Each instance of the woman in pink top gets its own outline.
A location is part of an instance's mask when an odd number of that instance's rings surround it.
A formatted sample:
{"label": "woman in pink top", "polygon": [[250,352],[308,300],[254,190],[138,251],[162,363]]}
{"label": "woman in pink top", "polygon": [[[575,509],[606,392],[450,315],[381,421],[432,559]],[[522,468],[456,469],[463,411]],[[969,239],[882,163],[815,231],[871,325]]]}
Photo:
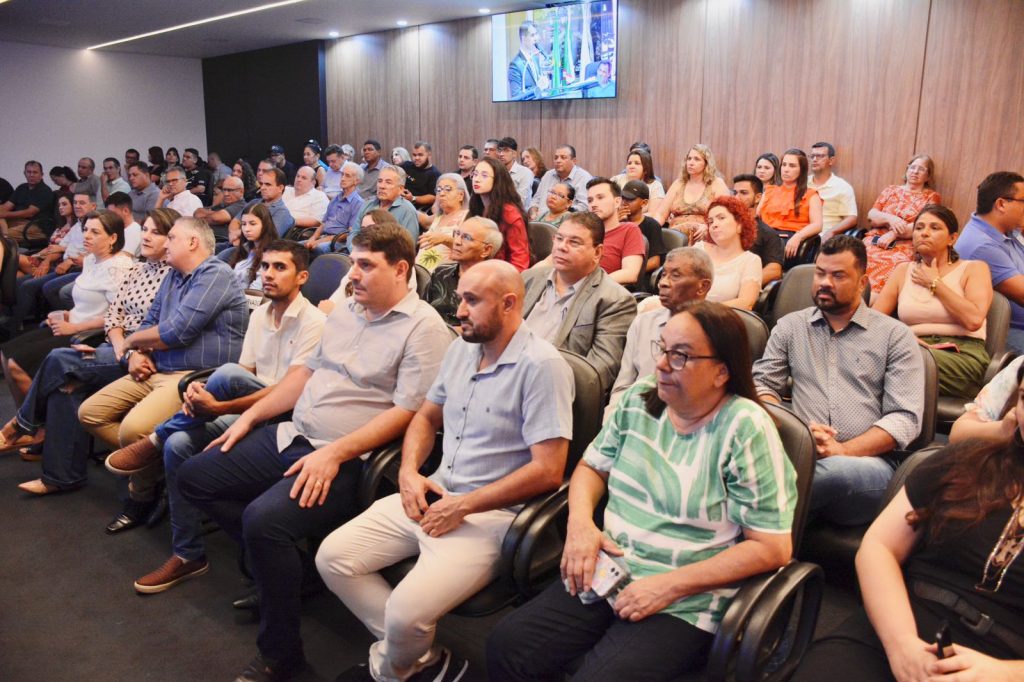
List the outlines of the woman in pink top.
{"label": "woman in pink top", "polygon": [[953,248],[958,229],[957,217],[947,208],[934,203],[925,206],[912,223],[912,240],[915,261],[897,266],[873,305],[874,310],[891,315],[895,311],[899,319],[909,325],[921,344],[929,348],[937,364],[940,394],[972,400],[982,386],[984,374],[990,359],[985,347],[986,319],[993,295],[990,273],[987,265],[981,261],[961,261]]}

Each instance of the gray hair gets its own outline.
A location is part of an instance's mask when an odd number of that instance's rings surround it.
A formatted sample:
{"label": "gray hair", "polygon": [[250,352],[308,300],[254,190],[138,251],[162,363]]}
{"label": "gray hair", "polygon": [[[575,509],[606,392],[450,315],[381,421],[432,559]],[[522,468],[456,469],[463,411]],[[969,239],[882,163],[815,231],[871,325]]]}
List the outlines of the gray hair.
{"label": "gray hair", "polygon": [[712,282],[714,281],[714,266],[710,257],[705,251],[689,246],[672,249],[666,256],[666,262],[670,260],[681,259],[684,261],[686,267],[699,279],[707,279]]}
{"label": "gray hair", "polygon": [[351,161],[347,161],[343,163],[340,169],[342,173],[347,169],[351,167],[355,171],[358,181],[362,181],[364,177],[365,173],[361,166]]}
{"label": "gray hair", "polygon": [[504,243],[503,236],[497,224],[494,221],[480,216],[469,218],[462,223],[462,227],[469,225],[474,225],[486,231],[483,239],[484,243],[488,244],[492,247],[491,258],[495,257],[498,252]]}
{"label": "gray hair", "polygon": [[396,147],[392,149],[390,157],[392,160],[397,154],[403,162],[411,161],[411,154],[406,148],[402,147]]}
{"label": "gray hair", "polygon": [[208,255],[214,253],[215,247],[215,237],[213,232],[206,220],[200,218],[190,217],[180,217],[175,221],[174,226],[180,226],[190,231],[199,239],[200,245]]}
{"label": "gray hair", "polygon": [[393,172],[397,175],[399,183],[404,186],[407,178],[406,172],[399,166],[391,164],[385,164],[381,171],[389,170]]}
{"label": "gray hair", "polygon": [[[455,184],[456,192],[462,193],[462,203],[464,207],[468,207],[469,193],[464,178],[458,173],[443,173],[438,179],[437,184],[444,180],[448,180]],[[433,210],[434,215],[439,215],[439,209],[436,198]],[[436,184],[435,191],[436,193]]]}
{"label": "gray hair", "polygon": [[346,143],[346,144],[341,145],[341,153],[349,157],[350,158],[354,157],[355,151],[351,145]]}
{"label": "gray hair", "polygon": [[179,165],[173,165],[166,169],[165,173],[165,177],[172,172],[177,172],[181,173],[183,178],[187,178],[187,173],[183,167]]}

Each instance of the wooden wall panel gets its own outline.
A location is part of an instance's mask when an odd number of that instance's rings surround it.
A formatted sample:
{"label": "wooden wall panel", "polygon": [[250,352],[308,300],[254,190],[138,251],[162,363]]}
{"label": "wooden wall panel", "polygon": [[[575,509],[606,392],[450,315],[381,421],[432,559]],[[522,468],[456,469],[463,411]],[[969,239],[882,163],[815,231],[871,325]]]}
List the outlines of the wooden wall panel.
{"label": "wooden wall panel", "polygon": [[924,73],[917,148],[933,156],[936,164],[937,188],[963,223],[974,210],[977,186],[988,173],[999,170],[1021,171],[1024,158],[1024,140],[1020,128],[1024,115],[1024,70],[1016,47],[1024,34],[1024,17],[1019,0],[941,0],[933,3]]}
{"label": "wooden wall panel", "polygon": [[616,174],[624,167],[629,145],[638,139],[648,142],[653,148],[657,174],[667,181],[676,175],[690,144],[699,141],[703,87],[705,0],[649,0],[619,3],[619,54],[617,68],[618,98],[610,100],[543,101],[541,137],[548,164],[557,144],[568,143],[575,145],[580,164],[593,174]]}
{"label": "wooden wall panel", "polygon": [[702,140],[712,148],[726,177],[752,170],[756,156],[765,151],[780,153],[793,145],[807,151],[815,140],[831,141],[838,149],[836,172],[854,185],[862,217],[883,187],[899,180],[914,149],[929,0],[850,2],[846,0],[745,0],[738,2],[709,2],[702,125]]}

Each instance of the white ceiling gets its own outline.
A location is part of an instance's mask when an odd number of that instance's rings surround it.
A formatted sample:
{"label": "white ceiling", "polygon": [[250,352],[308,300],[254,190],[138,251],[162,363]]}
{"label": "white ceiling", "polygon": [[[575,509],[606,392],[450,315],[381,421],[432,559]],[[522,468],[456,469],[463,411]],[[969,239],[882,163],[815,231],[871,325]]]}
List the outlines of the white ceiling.
{"label": "white ceiling", "polygon": [[[307,0],[302,2],[126,43],[105,49],[116,51],[182,57],[203,58],[316,39],[328,39],[329,31],[337,31],[341,37],[397,28],[396,22],[401,19],[408,21],[410,26],[478,16],[481,6],[497,12],[543,7],[545,2],[490,0]],[[0,4],[0,39],[69,48],[82,48],[175,25],[262,5],[271,4],[272,0],[14,0]]]}

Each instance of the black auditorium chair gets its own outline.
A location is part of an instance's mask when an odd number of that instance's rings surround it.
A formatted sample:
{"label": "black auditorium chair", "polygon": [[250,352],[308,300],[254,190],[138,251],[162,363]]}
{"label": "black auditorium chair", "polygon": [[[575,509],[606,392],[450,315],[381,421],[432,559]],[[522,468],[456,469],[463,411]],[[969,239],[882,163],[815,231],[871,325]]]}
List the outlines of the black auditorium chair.
{"label": "black auditorium chair", "polygon": [[[558,573],[562,547],[565,537],[568,508],[567,501],[569,477],[587,447],[599,432],[604,404],[604,393],[598,372],[584,357],[561,349],[561,353],[572,369],[575,387],[573,410],[573,437],[570,443],[564,482],[557,490],[538,496],[525,504],[513,521],[504,538],[497,576],[493,582],[455,609],[453,613],[465,616],[482,616],[494,613],[512,604],[523,602],[543,589]],[[397,491],[397,479],[401,456],[401,442],[398,441],[371,455],[364,470],[357,494],[358,508],[366,508],[377,498]],[[382,574],[394,586],[416,565],[414,557],[383,570]],[[441,435],[437,437],[434,452],[422,469],[425,474],[433,473],[440,461]]]}
{"label": "black auditorium chair", "polygon": [[813,263],[820,248],[821,240],[819,234],[807,239],[803,240],[798,248],[797,254],[791,258],[787,257],[784,261],[783,270],[786,271],[796,266]]}
{"label": "black auditorium chair", "polygon": [[745,327],[751,352],[751,360],[755,361],[761,358],[764,352],[769,336],[769,330],[767,324],[756,313],[742,309],[734,308],[734,312],[739,316]]}
{"label": "black auditorium chair", "polygon": [[[807,530],[804,557],[817,563],[852,569],[854,558],[869,524],[861,526],[842,526],[822,521],[812,521]],[[920,350],[925,366],[925,404],[923,412],[921,433],[905,450],[897,453],[902,460],[888,487],[877,514],[892,498],[898,491],[907,473],[906,468],[916,466],[922,458],[939,447],[934,442],[935,438],[937,395],[937,368],[929,351],[921,346]]]}
{"label": "black auditorium chair", "polygon": [[414,264],[414,275],[416,279],[416,287],[418,295],[422,300],[426,300],[431,279],[430,271],[423,266],[418,264]]}
{"label": "black auditorium chair", "polygon": [[10,307],[15,304],[19,270],[19,250],[17,241],[12,238],[0,235],[0,246],[3,252],[0,262],[0,302]]}
{"label": "black auditorium chair", "polygon": [[[787,271],[777,286],[773,287],[776,291],[772,297],[770,307],[755,305],[755,310],[771,328],[785,315],[814,305],[812,294],[812,285],[814,274],[814,265],[810,263],[796,266]],[[863,296],[865,304],[869,302],[870,292],[870,287],[865,287]]]}
{"label": "black auditorium chair", "polygon": [[309,267],[309,278],[302,288],[302,294],[314,305],[318,305],[321,301],[330,297],[337,289],[341,281],[348,272],[352,264],[351,260],[347,255],[336,253],[322,255],[313,260]]}
{"label": "black auditorium chair", "polygon": [[688,238],[685,233],[669,228],[662,228],[662,240],[667,252],[677,248],[688,246]]}
{"label": "black auditorium chair", "polygon": [[528,230],[528,235],[531,248],[536,262],[542,261],[548,257],[552,251],[553,245],[553,239],[557,229],[552,225],[545,222],[534,221],[529,223]]}
{"label": "black auditorium chair", "polygon": [[[993,292],[993,299],[987,315],[985,347],[991,358],[982,383],[986,384],[994,378],[996,374],[1008,365],[1018,355],[1011,349],[1007,349],[1006,345],[1011,315],[1009,300],[999,292]],[[948,433],[956,419],[963,414],[965,400],[941,395],[938,399],[937,414],[938,430],[943,433]]]}

